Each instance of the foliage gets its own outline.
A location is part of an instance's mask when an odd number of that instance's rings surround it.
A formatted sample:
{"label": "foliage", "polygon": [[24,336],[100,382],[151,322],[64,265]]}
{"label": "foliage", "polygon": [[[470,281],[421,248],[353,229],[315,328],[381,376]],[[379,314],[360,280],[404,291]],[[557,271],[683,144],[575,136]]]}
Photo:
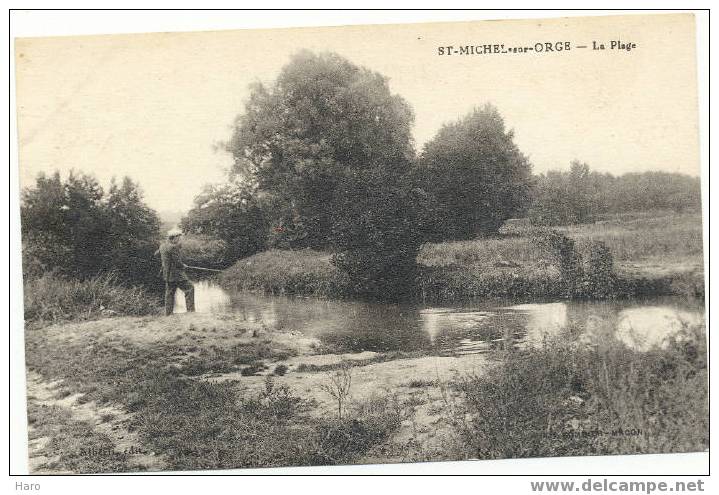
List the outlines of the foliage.
{"label": "foliage", "polygon": [[211,236],[192,234],[181,236],[180,243],[183,260],[187,265],[219,269],[228,266],[229,250],[226,242]]}
{"label": "foliage", "polygon": [[121,282],[130,285],[140,285],[153,288],[160,284],[159,274],[159,260],[154,256],[159,240],[159,219],[155,211],[151,209],[144,203],[142,191],[130,178],[124,177],[120,186],[113,180],[103,202],[107,215],[108,229],[106,233],[109,249],[104,255],[104,262],[100,272],[112,271],[117,274]]}
{"label": "foliage", "polygon": [[81,279],[89,278],[112,271],[120,283],[151,286],[157,282],[158,261],[152,257],[159,237],[159,221],[156,213],[145,205],[139,187],[126,176],[119,185],[113,180],[107,195],[92,176],[73,173],[63,182],[57,172],[50,177],[39,175],[34,188],[26,188],[22,193],[21,221],[25,275],[31,277],[50,271]]}
{"label": "foliage", "polygon": [[564,297],[572,297],[578,293],[578,287],[584,275],[581,255],[576,249],[574,241],[567,236],[554,230],[550,230],[537,236],[540,245],[550,253],[559,269],[563,285]]}
{"label": "foliage", "polygon": [[587,298],[598,299],[604,299],[618,296],[619,294],[621,281],[615,271],[613,258],[612,254],[606,245],[600,241],[591,241],[587,247],[583,256],[583,265],[582,269],[583,275],[581,287],[577,291],[577,295]]}
{"label": "foliage", "polygon": [[223,286],[233,289],[260,291],[280,295],[312,295],[320,297],[329,297],[340,298],[349,294],[347,275],[331,264],[329,254],[308,249],[291,251],[269,250],[238,261],[220,275],[220,282]]}
{"label": "foliage", "polygon": [[273,225],[279,234],[289,233],[289,240],[278,234],[280,242],[287,241],[291,247],[326,247],[333,222],[332,217],[338,178],[347,172],[408,161],[412,155],[410,127],[413,116],[408,104],[401,98],[390,93],[386,78],[365,68],[356,66],[338,55],[330,53],[316,54],[302,50],[284,67],[276,81],[269,88],[258,83],[253,87],[244,113],[237,118],[233,135],[227,146],[234,158],[233,173],[256,183],[259,190],[271,195],[276,203],[273,213]]}
{"label": "foliage", "polygon": [[425,145],[419,164],[419,172],[425,188],[439,202],[436,221],[437,235],[436,240],[459,239],[470,239],[479,234],[496,233],[506,219],[522,214],[528,203],[532,183],[531,166],[526,157],[517,149],[512,131],[506,131],[503,119],[496,108],[490,105],[485,105],[453,123],[444,125],[433,139]]}

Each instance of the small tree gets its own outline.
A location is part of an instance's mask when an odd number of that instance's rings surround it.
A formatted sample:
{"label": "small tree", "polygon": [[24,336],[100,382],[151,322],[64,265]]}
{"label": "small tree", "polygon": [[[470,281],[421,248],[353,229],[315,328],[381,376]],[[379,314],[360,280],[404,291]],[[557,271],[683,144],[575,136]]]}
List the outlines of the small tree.
{"label": "small tree", "polygon": [[320,389],[325,392],[337,401],[338,413],[338,418],[342,419],[343,412],[350,394],[352,379],[351,366],[347,363],[342,363],[339,369],[333,372],[328,373],[327,378],[327,382],[320,385]]}
{"label": "small tree", "polygon": [[159,268],[157,259],[153,256],[159,241],[160,222],[157,213],[144,203],[142,189],[128,177],[124,177],[119,185],[113,178],[106,197],[103,202],[107,213],[109,228],[107,235],[109,248],[105,255],[105,270],[113,271],[118,274],[122,281],[131,285],[140,285],[151,286],[159,282],[157,275]]}

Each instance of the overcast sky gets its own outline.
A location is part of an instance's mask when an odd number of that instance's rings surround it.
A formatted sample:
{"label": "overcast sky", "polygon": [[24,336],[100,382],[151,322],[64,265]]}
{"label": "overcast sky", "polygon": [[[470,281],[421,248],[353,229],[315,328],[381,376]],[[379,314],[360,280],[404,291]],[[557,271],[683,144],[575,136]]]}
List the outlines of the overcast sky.
{"label": "overcast sky", "polygon": [[[22,187],[31,184],[39,172],[79,170],[93,173],[105,186],[111,177],[129,175],[142,185],[147,203],[160,211],[186,211],[204,184],[221,180],[231,158],[214,145],[229,138],[233,119],[242,111],[251,81],[271,82],[293,53],[303,48],[318,51],[333,51],[389,77],[391,90],[408,100],[415,112],[414,134],[418,150],[444,124],[489,101],[498,107],[520,148],[532,161],[535,172],[567,167],[574,158],[588,162],[592,169],[620,174],[632,171],[658,170],[699,175],[699,160],[693,18],[687,15],[667,15],[462,23],[277,30],[27,39],[16,42],[20,175]],[[508,46],[533,46],[537,42],[570,41],[570,52],[460,56],[437,56],[437,46],[496,43]],[[634,50],[591,51],[592,40],[608,43],[615,39],[638,44]]]}

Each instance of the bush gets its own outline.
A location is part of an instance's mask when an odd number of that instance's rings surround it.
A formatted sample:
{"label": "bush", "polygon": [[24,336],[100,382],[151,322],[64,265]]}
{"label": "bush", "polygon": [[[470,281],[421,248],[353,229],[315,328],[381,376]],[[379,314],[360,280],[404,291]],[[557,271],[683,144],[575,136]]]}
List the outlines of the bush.
{"label": "bush", "polygon": [[239,393],[231,383],[212,383],[184,380],[162,373],[158,373],[135,386],[143,406],[137,409],[135,422],[144,445],[157,452],[162,452],[169,463],[168,468],[177,470],[326,465],[352,462],[372,446],[386,438],[399,424],[391,410],[377,411],[373,414],[353,414],[343,420],[307,417],[304,413],[312,406],[309,402],[295,395],[284,385],[276,385],[269,376],[264,390],[256,394]]}
{"label": "bush", "polygon": [[610,251],[605,244],[599,241],[592,241],[589,244],[584,255],[583,266],[583,280],[577,295],[585,298],[602,299],[617,297],[620,291],[620,281],[614,270],[614,263],[612,255]]}
{"label": "bush", "polygon": [[559,268],[563,284],[563,292],[566,297],[572,297],[578,293],[578,287],[582,280],[583,276],[583,271],[581,255],[577,252],[574,241],[570,238],[563,234],[553,230],[549,230],[541,234],[537,237],[540,246],[547,251],[550,255],[554,257],[555,262]]}
{"label": "bush", "polygon": [[332,263],[347,275],[352,293],[361,297],[384,300],[398,300],[412,297],[416,290],[415,279],[417,271],[416,259],[422,243],[427,239],[429,227],[424,212],[430,198],[420,189],[413,187],[412,179],[399,172],[409,170],[407,163],[399,163],[391,167],[371,169],[341,177],[340,186],[344,195],[339,199],[332,235],[333,256]]}

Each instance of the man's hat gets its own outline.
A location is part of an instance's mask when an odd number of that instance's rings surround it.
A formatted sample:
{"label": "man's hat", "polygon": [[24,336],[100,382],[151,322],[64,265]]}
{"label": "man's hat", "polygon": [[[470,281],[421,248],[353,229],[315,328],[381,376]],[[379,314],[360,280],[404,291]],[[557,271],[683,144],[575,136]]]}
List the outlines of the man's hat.
{"label": "man's hat", "polygon": [[175,227],[174,227],[167,232],[167,238],[173,238],[182,235],[182,231],[179,228]]}

